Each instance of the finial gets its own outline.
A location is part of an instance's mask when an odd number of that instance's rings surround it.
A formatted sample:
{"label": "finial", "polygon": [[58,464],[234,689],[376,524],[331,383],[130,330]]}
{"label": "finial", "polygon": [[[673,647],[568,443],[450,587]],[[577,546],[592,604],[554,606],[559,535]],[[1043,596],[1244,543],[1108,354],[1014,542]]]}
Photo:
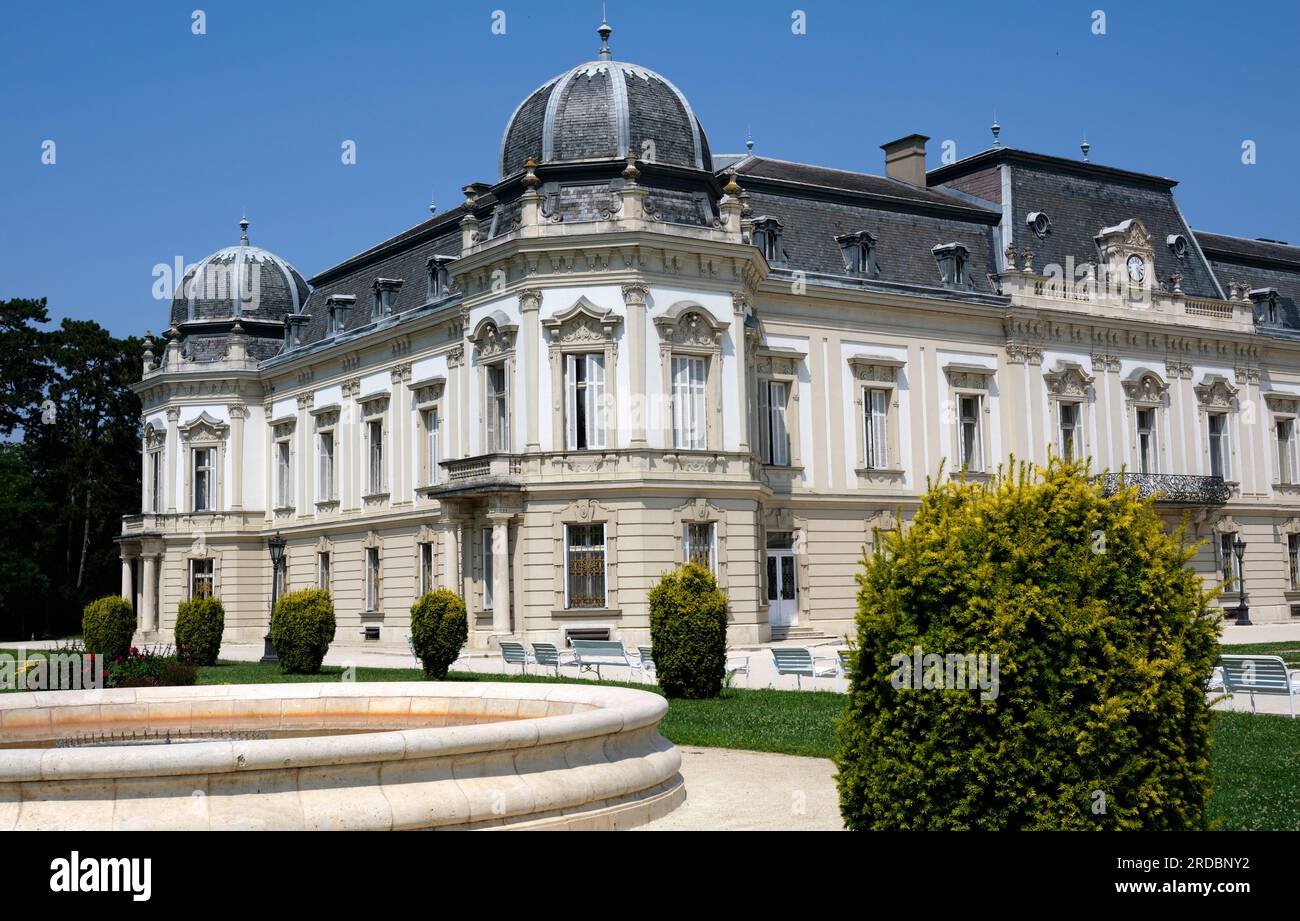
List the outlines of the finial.
{"label": "finial", "polygon": [[747,151],[752,152],[754,145],[754,143],[752,135],[752,131],[747,129],[747,134],[746,145]]}
{"label": "finial", "polygon": [[604,5],[602,3],[602,21],[597,31],[601,38],[601,46],[599,54],[600,60],[612,60],[612,53],[608,43],[613,30],[608,24],[605,17]]}
{"label": "finial", "polygon": [[637,158],[636,153],[633,147],[629,145],[625,159],[627,164],[622,172],[623,178],[630,184],[635,184],[640,175],[640,171],[636,165]]}
{"label": "finial", "polygon": [[526,171],[521,183],[526,189],[531,190],[536,189],[540,184],[540,180],[535,173],[536,161],[530,156],[524,161],[524,166]]}
{"label": "finial", "polygon": [[238,225],[241,227],[241,243],[246,245],[249,243],[248,232],[249,222],[245,213]]}
{"label": "finial", "polygon": [[724,193],[729,196],[737,196],[742,190],[736,180],[737,172],[733,167],[726,170],[727,182],[723,189]]}
{"label": "finial", "polygon": [[1083,156],[1083,161],[1088,162],[1089,157],[1090,145],[1085,136],[1085,137],[1080,146]]}
{"label": "finial", "polygon": [[1000,141],[999,139],[1001,128],[1000,124],[998,122],[995,113],[993,122],[991,126],[991,130],[993,137],[993,146],[996,147],[1000,146]]}
{"label": "finial", "polygon": [[437,208],[435,200],[435,196],[431,195],[430,201],[428,205],[428,209],[431,214],[436,214]]}

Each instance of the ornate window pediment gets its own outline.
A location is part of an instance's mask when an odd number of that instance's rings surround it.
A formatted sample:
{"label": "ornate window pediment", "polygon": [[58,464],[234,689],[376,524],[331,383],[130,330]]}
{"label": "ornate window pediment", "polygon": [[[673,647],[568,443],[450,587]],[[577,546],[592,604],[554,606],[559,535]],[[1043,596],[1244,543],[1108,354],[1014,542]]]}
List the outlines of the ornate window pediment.
{"label": "ornate window pediment", "polygon": [[947,376],[951,387],[956,390],[988,390],[995,370],[980,366],[960,364],[949,364],[944,366],[944,371]]}
{"label": "ornate window pediment", "polygon": [[567,309],[542,322],[552,346],[583,345],[596,345],[613,341],[616,328],[622,323],[622,317],[607,308],[600,307],[583,296]]}
{"label": "ornate window pediment", "polygon": [[1199,403],[1205,407],[1229,409],[1233,407],[1238,388],[1229,383],[1223,375],[1214,374],[1205,376],[1202,382],[1194,386],[1193,389]]}
{"label": "ornate window pediment", "polygon": [[1054,370],[1045,372],[1043,376],[1050,394],[1057,397],[1071,397],[1086,398],[1094,380],[1093,376],[1089,374],[1076,362],[1059,362]]}
{"label": "ornate window pediment", "polygon": [[856,355],[849,358],[848,362],[855,380],[867,382],[896,383],[899,371],[905,364],[902,360],[878,356]]}
{"label": "ornate window pediment", "polygon": [[761,347],[756,350],[754,367],[757,374],[761,376],[774,376],[797,377],[799,366],[806,357],[806,353],[798,352],[794,350]]}
{"label": "ornate window pediment", "polygon": [[1262,395],[1270,409],[1275,412],[1285,414],[1300,414],[1300,394],[1293,394],[1278,392],[1267,392]]}
{"label": "ornate window pediment", "polygon": [[203,411],[198,417],[180,426],[179,431],[183,440],[191,444],[214,444],[223,442],[228,431],[228,425]]}
{"label": "ornate window pediment", "polygon": [[671,307],[662,315],[655,318],[654,323],[665,343],[673,347],[696,348],[719,352],[722,338],[728,326],[727,322],[717,320],[701,306],[692,302],[680,302]]}
{"label": "ornate window pediment", "polygon": [[144,430],[144,438],[147,450],[157,450],[163,448],[166,442],[166,430],[156,428],[151,424],[147,424]]}
{"label": "ornate window pediment", "polygon": [[1168,390],[1168,384],[1155,372],[1145,369],[1138,369],[1126,380],[1121,383],[1128,400],[1134,402],[1156,404],[1161,403]]}
{"label": "ornate window pediment", "polygon": [[481,360],[493,358],[512,351],[514,347],[518,326],[510,321],[501,311],[493,311],[476,325],[470,338],[474,342],[477,356]]}

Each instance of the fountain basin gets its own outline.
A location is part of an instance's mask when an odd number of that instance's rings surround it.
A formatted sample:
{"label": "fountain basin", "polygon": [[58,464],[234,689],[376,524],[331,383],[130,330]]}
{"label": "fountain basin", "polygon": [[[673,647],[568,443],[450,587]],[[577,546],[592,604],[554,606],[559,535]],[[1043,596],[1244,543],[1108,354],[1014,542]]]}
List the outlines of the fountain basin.
{"label": "fountain basin", "polygon": [[[599,686],[497,682],[395,682],[239,685],[0,694],[0,745],[0,759],[0,831],[33,829],[358,830],[516,828],[607,829],[632,827],[665,815],[685,799],[678,751],[657,732],[668,703],[650,692]],[[155,744],[119,744],[122,737],[147,731]],[[202,740],[203,733],[237,733],[236,739]],[[51,740],[76,740],[76,747],[49,747]]]}

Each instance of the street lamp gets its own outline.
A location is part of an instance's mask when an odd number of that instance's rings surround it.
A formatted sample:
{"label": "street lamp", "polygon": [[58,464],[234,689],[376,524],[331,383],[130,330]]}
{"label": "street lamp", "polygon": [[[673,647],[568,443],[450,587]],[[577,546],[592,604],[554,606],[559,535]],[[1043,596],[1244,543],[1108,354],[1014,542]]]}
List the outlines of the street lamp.
{"label": "street lamp", "polygon": [[[287,541],[278,532],[268,540],[268,547],[272,565],[272,585],[271,608],[272,615],[279,595],[279,591],[281,583],[280,574]],[[268,627],[264,639],[264,654],[260,661],[263,664],[273,664],[278,662],[278,657],[273,645],[271,632],[270,619],[268,617]]]}
{"label": "street lamp", "polygon": [[1239,602],[1237,608],[1237,616],[1236,625],[1241,626],[1252,625],[1246,600],[1243,559],[1246,545],[1238,532],[1232,545],[1232,550],[1237,560],[1238,574],[1238,590]]}

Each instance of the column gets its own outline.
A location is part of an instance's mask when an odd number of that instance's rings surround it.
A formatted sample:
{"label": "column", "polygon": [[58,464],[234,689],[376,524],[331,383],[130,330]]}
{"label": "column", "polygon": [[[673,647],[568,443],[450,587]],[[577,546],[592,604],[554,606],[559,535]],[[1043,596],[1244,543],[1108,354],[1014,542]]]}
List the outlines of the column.
{"label": "column", "polygon": [[626,398],[629,402],[631,417],[630,447],[635,448],[646,448],[646,419],[648,408],[646,377],[645,332],[646,317],[645,306],[649,288],[641,283],[624,284],[622,291],[626,312],[626,330],[629,359],[630,391]]}
{"label": "column", "polygon": [[355,399],[360,387],[359,378],[344,381],[341,387],[341,401],[335,448],[336,460],[339,466],[338,477],[339,510],[349,510],[357,508],[359,502],[354,503],[354,491],[360,488],[359,462],[360,436],[356,420],[358,410]]}
{"label": "column", "polygon": [[[314,404],[314,392],[297,396],[297,413],[295,429],[295,438],[297,445],[294,455],[291,473],[295,497],[295,513],[298,518],[310,515],[315,511],[308,488],[312,469],[311,460],[311,440],[309,418],[309,412]],[[235,469],[239,466],[236,460]]]}
{"label": "column", "polygon": [[156,582],[159,558],[157,554],[148,554],[143,556],[144,564],[143,580],[144,584],[143,607],[138,620],[141,633],[151,633],[157,629],[157,607]]}
{"label": "column", "polygon": [[509,512],[499,512],[495,511],[488,514],[488,520],[492,522],[493,594],[492,633],[497,636],[511,635],[510,588],[509,524],[513,514]]}
{"label": "column", "polygon": [[746,335],[745,322],[747,300],[742,292],[732,292],[733,314],[732,335],[736,364],[736,375],[739,421],[740,428],[738,449],[742,454],[749,452],[749,422],[750,416],[747,389]]}
{"label": "column", "polygon": [[390,370],[392,434],[392,482],[390,490],[390,502],[394,505],[411,504],[411,486],[408,475],[411,452],[410,440],[411,416],[408,383],[411,377],[411,364],[405,364]]}
{"label": "column", "polygon": [[134,604],[133,599],[133,579],[131,558],[124,553],[120,556],[121,562],[121,596]]}
{"label": "column", "polygon": [[177,483],[180,460],[178,453],[178,428],[180,411],[178,407],[170,407],[166,410],[167,420],[167,426],[165,468],[166,483],[165,488],[167,499],[166,507],[169,514],[175,514],[177,510]]}
{"label": "column", "polygon": [[443,520],[445,540],[444,547],[444,570],[445,574],[444,585],[458,595],[464,597],[464,589],[460,556],[459,535],[459,520],[444,512]]}
{"label": "column", "polygon": [[540,348],[539,311],[542,295],[541,290],[529,288],[518,292],[522,319],[522,336],[516,346],[520,361],[520,385],[516,390],[523,399],[526,418],[526,451],[532,453],[540,450],[538,427],[539,408],[538,403],[538,360]]}
{"label": "column", "polygon": [[[141,448],[141,512],[148,513],[152,511],[149,492],[151,486],[150,475],[150,464],[149,441],[148,434],[142,435]],[[142,419],[142,431],[145,423]]]}
{"label": "column", "polygon": [[236,512],[242,509],[243,492],[244,448],[244,429],[247,412],[246,406],[242,404],[232,404],[227,407],[231,423],[232,484],[231,489],[231,509]]}

